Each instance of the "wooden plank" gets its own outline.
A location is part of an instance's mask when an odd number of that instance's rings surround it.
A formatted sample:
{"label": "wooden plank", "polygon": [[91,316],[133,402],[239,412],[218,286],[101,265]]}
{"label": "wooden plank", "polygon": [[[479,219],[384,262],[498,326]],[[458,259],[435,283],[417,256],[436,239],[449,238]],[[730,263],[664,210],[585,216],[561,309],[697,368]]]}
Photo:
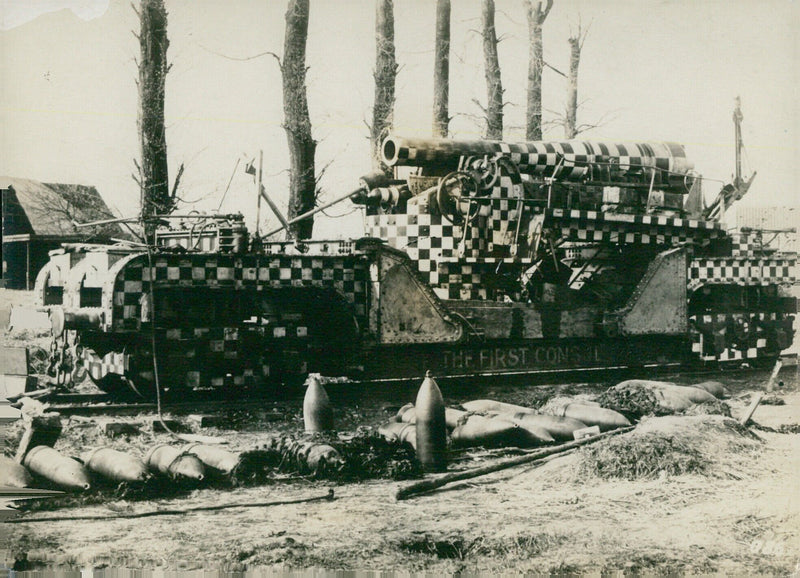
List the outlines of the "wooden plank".
{"label": "wooden plank", "polygon": [[532,453],[464,471],[446,474],[437,478],[423,480],[400,489],[396,493],[396,500],[404,500],[419,494],[430,492],[452,482],[470,479],[513,467],[538,461],[550,456],[566,452],[575,448],[597,442],[612,436],[632,431],[635,426],[629,426],[590,437],[538,450]]}
{"label": "wooden plank", "polygon": [[28,375],[28,352],[26,347],[10,347],[4,346],[0,348],[0,373],[7,375],[24,376]]}
{"label": "wooden plank", "polygon": [[38,380],[34,377],[30,377],[23,375],[11,375],[0,373],[0,397],[5,399],[19,397],[31,388],[34,388]]}
{"label": "wooden plank", "polygon": [[783,363],[781,359],[778,359],[775,364],[773,370],[765,388],[767,393],[771,393],[774,387],[774,383],[782,367]]}
{"label": "wooden plank", "polygon": [[750,419],[760,403],[763,397],[764,393],[762,392],[757,392],[752,401],[746,412],[743,416],[739,421],[740,425],[745,426]]}

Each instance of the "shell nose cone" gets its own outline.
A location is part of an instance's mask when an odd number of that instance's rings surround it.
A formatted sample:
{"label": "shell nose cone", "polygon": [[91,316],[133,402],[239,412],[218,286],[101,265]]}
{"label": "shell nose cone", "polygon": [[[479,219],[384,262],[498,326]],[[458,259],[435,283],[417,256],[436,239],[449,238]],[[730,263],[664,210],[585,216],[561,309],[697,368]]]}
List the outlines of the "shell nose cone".
{"label": "shell nose cone", "polygon": [[174,476],[178,477],[182,477],[199,481],[203,480],[205,476],[205,469],[201,461],[196,456],[190,455],[183,455],[177,460],[170,469]]}
{"label": "shell nose cone", "polygon": [[304,427],[306,432],[317,432],[326,431],[334,429],[333,410],[327,393],[325,389],[316,378],[310,376],[307,390],[304,397],[303,408]]}
{"label": "shell nose cone", "polygon": [[428,370],[419,390],[415,402],[417,456],[422,464],[425,471],[436,472],[445,471],[447,467],[447,434],[446,427],[445,406],[440,389]]}

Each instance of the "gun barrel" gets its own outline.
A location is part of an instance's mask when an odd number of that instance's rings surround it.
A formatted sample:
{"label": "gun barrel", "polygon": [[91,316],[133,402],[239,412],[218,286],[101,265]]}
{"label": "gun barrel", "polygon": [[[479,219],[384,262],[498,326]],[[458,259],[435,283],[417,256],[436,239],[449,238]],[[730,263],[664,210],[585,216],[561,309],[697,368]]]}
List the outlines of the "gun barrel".
{"label": "gun barrel", "polygon": [[629,175],[656,172],[656,183],[660,184],[680,182],[693,168],[693,164],[687,159],[683,145],[670,142],[614,143],[571,140],[567,141],[534,141],[514,143],[486,140],[417,139],[390,135],[383,143],[382,154],[384,162],[389,166],[400,166],[433,167],[444,170],[456,170],[462,157],[479,157],[503,154],[516,163],[521,173],[537,177],[547,177],[570,181],[601,180],[623,178]]}

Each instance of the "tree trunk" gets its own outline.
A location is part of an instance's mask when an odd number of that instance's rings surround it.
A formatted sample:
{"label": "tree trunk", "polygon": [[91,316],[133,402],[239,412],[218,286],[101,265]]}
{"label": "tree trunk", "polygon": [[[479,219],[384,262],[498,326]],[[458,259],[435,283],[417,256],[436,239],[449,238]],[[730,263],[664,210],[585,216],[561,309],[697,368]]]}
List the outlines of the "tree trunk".
{"label": "tree trunk", "polygon": [[503,93],[497,46],[497,39],[495,27],[495,7],[494,0],[483,0],[482,5],[483,33],[483,42],[485,66],[485,75],[487,86],[487,107],[486,111],[487,123],[486,139],[502,140],[503,134]]}
{"label": "tree trunk", "polygon": [[376,7],[375,39],[376,43],[376,65],[374,73],[375,86],[371,135],[373,163],[373,169],[390,175],[392,171],[382,160],[381,149],[382,141],[391,127],[395,100],[395,88],[396,76],[398,67],[395,54],[394,31],[393,0],[378,0]]}
{"label": "tree trunk", "polygon": [[579,25],[576,35],[568,39],[570,46],[570,65],[568,79],[567,97],[565,123],[565,136],[568,140],[576,137],[577,133],[578,82],[578,71],[582,46],[581,29]]}
{"label": "tree trunk", "polygon": [[537,1],[534,8],[530,0],[525,0],[529,33],[529,59],[526,118],[526,141],[542,140],[542,74],[544,65],[543,54],[543,40],[542,27],[553,4],[553,0],[547,0],[545,8],[543,10],[541,0]]}
{"label": "tree trunk", "polygon": [[[169,193],[168,170],[164,116],[165,78],[168,71],[167,58],[167,50],[169,43],[167,37],[167,14],[163,0],[141,0],[139,15],[141,24],[140,37],[141,59],[139,65],[139,115],[138,119],[141,148],[140,184],[142,191],[142,216],[147,217],[157,214],[167,214],[173,209],[173,203]],[[151,223],[145,227],[148,241],[152,243],[155,225]]]}
{"label": "tree trunk", "polygon": [[[284,122],[290,155],[290,188],[287,221],[314,208],[316,196],[315,161],[316,143],[312,137],[306,90],[306,67],[305,60],[309,13],[309,0],[290,0],[286,14],[286,29],[283,61],[281,66],[283,86]],[[290,226],[291,236],[296,239],[307,239],[312,236],[313,226],[313,218],[307,218]]]}
{"label": "tree trunk", "polygon": [[436,27],[434,73],[433,120],[433,137],[442,139],[448,135],[449,115],[449,64],[450,42],[450,21],[451,5],[450,0],[437,0],[436,13]]}

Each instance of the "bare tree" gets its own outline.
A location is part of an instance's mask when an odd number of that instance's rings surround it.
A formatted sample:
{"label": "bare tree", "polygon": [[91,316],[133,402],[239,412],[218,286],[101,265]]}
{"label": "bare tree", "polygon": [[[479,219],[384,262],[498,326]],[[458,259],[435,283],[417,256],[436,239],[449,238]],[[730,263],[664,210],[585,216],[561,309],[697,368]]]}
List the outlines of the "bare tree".
{"label": "bare tree", "polygon": [[450,45],[450,23],[451,5],[450,0],[437,0],[436,11],[436,28],[434,66],[433,126],[433,136],[437,138],[443,138],[448,135],[449,115],[449,67]]}
{"label": "bare tree", "polygon": [[[284,124],[290,155],[290,184],[288,214],[288,221],[314,208],[316,199],[315,158],[316,142],[312,137],[306,90],[306,65],[305,61],[309,14],[310,10],[309,0],[290,0],[286,14],[286,28],[283,60],[281,67],[283,86]],[[313,234],[313,218],[308,218],[291,225],[287,234],[296,239],[309,239]]]}
{"label": "bare tree", "polygon": [[395,54],[393,0],[377,0],[376,9],[375,37],[376,43],[376,64],[374,74],[375,87],[371,133],[373,168],[387,174],[391,174],[391,169],[382,161],[381,150],[382,141],[392,124],[393,113],[395,100],[395,86],[398,67]]}
{"label": "bare tree", "polygon": [[569,37],[568,41],[570,45],[570,67],[568,77],[566,112],[564,125],[565,131],[565,138],[570,139],[575,138],[579,131],[577,125],[578,91],[578,73],[582,48],[589,31],[588,29],[582,33],[580,20],[575,34]]}
{"label": "bare tree", "polygon": [[115,223],[77,228],[76,223],[86,223],[114,219],[115,215],[108,208],[95,188],[88,186],[71,184],[45,183],[48,190],[38,191],[28,208],[29,218],[52,232],[58,231],[60,235],[78,235],[84,240],[99,238],[108,238],[115,235],[122,237],[119,225]]}
{"label": "bare tree", "polygon": [[[163,0],[141,0],[139,14],[141,28],[139,36],[141,55],[138,80],[139,98],[138,125],[141,149],[141,164],[136,164],[140,174],[137,180],[141,189],[141,209],[143,219],[158,214],[166,214],[174,210],[175,196],[170,194],[164,116],[165,79],[169,69],[167,62],[167,50],[169,43],[167,36],[167,14]],[[155,224],[151,223],[144,229],[148,240],[152,242]],[[178,183],[176,178],[175,191]]]}
{"label": "bare tree", "polygon": [[543,1],[539,0],[534,4],[529,0],[523,0],[526,8],[529,33],[529,57],[526,120],[526,140],[542,140],[542,74],[544,66],[543,51],[543,36],[542,27],[553,5],[553,0],[546,0],[546,7],[542,7]]}
{"label": "bare tree", "polygon": [[498,42],[495,27],[495,7],[494,0],[482,0],[483,43],[485,68],[485,75],[487,87],[487,107],[485,111],[487,123],[486,139],[501,140],[503,136],[503,92],[498,54]]}

